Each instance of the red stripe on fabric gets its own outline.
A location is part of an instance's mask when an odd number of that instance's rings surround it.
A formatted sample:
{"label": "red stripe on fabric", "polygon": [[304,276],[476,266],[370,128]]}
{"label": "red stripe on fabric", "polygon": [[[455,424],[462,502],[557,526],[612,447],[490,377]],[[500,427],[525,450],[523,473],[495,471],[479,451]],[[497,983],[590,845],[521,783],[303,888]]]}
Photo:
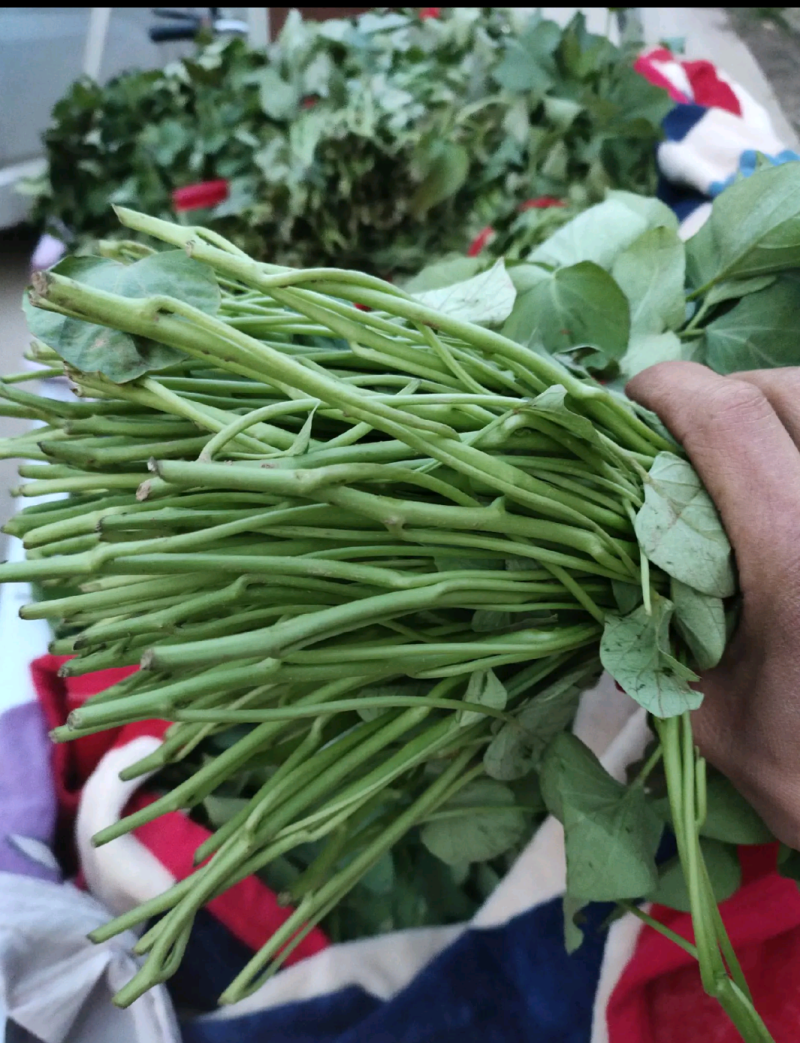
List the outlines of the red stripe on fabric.
{"label": "red stripe on fabric", "polygon": [[[45,655],[34,660],[30,667],[35,690],[49,728],[53,729],[66,723],[69,713],[81,706],[91,696],[107,688],[135,672],[135,666],[95,672],[75,678],[61,678],[58,669],[72,657]],[[119,728],[51,746],[51,762],[62,827],[70,828],[77,810],[83,785],[95,769],[103,756],[114,744],[120,732]]]}
{"label": "red stripe on fabric", "polygon": [[227,199],[229,195],[229,182],[225,179],[216,179],[175,189],[172,193],[173,208],[178,212],[182,212],[213,207]]}
{"label": "red stripe on fabric", "polygon": [[676,87],[672,83],[654,64],[654,60],[674,62],[674,58],[669,52],[660,50],[640,56],[635,62],[634,67],[635,71],[641,75],[652,84],[665,90],[673,101],[684,104],[691,103],[692,99]]}
{"label": "red stripe on fabric", "polygon": [[[209,911],[241,941],[253,950],[261,948],[293,912],[292,908],[279,905],[275,894],[255,876],[249,876],[207,904]],[[194,870],[193,857],[196,850],[211,834],[181,812],[169,812],[135,830],[135,837],[179,880],[187,878]],[[314,928],[287,959],[287,964],[295,963],[320,951],[328,946],[328,940],[321,928]],[[136,793],[125,809],[125,815],[147,806],[155,800],[155,796],[140,791]]]}
{"label": "red stripe on fabric", "polygon": [[[163,737],[170,723],[162,720],[147,720],[53,746],[53,773],[59,808],[59,827],[66,843],[70,844],[83,785],[110,749],[123,747],[141,736]],[[211,902],[208,908],[238,939],[254,950],[259,949],[291,915],[292,909],[279,906],[275,894],[257,878],[250,876]],[[91,696],[117,683],[136,671],[136,666],[95,672],[74,678],[59,677],[59,668],[71,658],[45,655],[31,663],[31,671],[36,691],[49,727],[53,728],[65,724],[69,712],[80,706]],[[135,831],[136,838],[178,879],[183,879],[193,871],[193,852],[209,836],[208,832],[181,812],[167,814]],[[328,941],[323,931],[316,927],[299,945],[286,963],[296,962],[327,947]],[[143,807],[157,799],[153,794],[138,790],[128,804],[125,814]],[[75,882],[82,890],[87,887],[80,869]]]}
{"label": "red stripe on fabric", "polygon": [[[723,919],[753,994],[755,1005],[778,1043],[795,1043],[800,1033],[800,893],[795,883],[780,877],[774,872],[776,845],[740,849],[744,883],[736,894],[721,905]],[[740,1037],[716,1001],[704,993],[695,959],[655,931],[644,927],[633,955],[613,992],[606,1012],[610,1043],[673,1043],[678,1038],[684,1043],[740,1043]],[[690,915],[656,906],[651,915],[688,940],[693,940]]]}
{"label": "red stripe on fabric", "polygon": [[486,226],[475,238],[468,248],[467,253],[467,257],[477,257],[491,240],[495,233],[493,227]]}
{"label": "red stripe on fabric", "polygon": [[662,47],[658,47],[647,52],[644,57],[649,58],[650,60],[662,62],[675,62],[675,57],[669,49]]}
{"label": "red stripe on fabric", "polygon": [[124,747],[135,739],[142,737],[152,737],[161,740],[170,726],[170,722],[157,719],[152,719],[129,724],[117,730],[117,735],[111,747],[116,748]]}
{"label": "red stripe on fabric", "polygon": [[523,212],[532,209],[544,209],[554,207],[565,207],[564,201],[555,197],[547,196],[543,196],[525,201],[518,206],[518,211]]}
{"label": "red stripe on fabric", "polygon": [[711,62],[704,60],[699,60],[681,63],[689,79],[696,103],[703,106],[719,108],[738,116],[742,115],[741,105],[733,89],[718,77],[715,66]]}

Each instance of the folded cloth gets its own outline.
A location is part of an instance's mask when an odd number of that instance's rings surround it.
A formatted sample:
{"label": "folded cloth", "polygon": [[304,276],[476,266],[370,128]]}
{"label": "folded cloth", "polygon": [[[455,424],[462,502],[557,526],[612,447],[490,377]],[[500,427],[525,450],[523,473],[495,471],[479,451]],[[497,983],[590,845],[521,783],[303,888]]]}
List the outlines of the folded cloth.
{"label": "folded cloth", "polygon": [[31,271],[37,271],[44,270],[51,267],[61,260],[67,251],[65,242],[45,232],[38,241],[31,259]]}
{"label": "folded cloth", "polygon": [[[158,748],[169,723],[156,720],[134,724],[52,746],[52,773],[59,815],[60,851],[73,842],[79,882],[116,915],[158,895],[194,871],[194,853],[210,834],[183,811],[168,813],[97,849],[90,842],[95,833],[156,799],[147,787],[147,776],[123,784],[118,773]],[[233,966],[243,967],[254,951],[261,947],[293,912],[290,907],[279,905],[276,895],[259,879],[251,875],[210,903],[190,946],[192,953],[212,944],[216,956],[227,952],[228,965],[202,969],[204,974],[193,983],[184,977],[181,1000],[193,1009],[209,1009],[232,976]],[[46,655],[34,661],[31,668],[37,695],[49,728],[64,724],[70,712],[92,695],[131,675],[135,668],[106,670],[72,678],[61,677],[59,671],[68,658]],[[315,928],[286,960],[288,965],[318,952],[328,944],[324,932]]]}
{"label": "folded cloth", "polygon": [[38,704],[32,702],[13,707],[0,716],[0,872],[21,874],[54,882],[60,880],[60,870],[51,850],[54,838],[56,815],[56,801],[50,764],[51,748],[42,710]]}
{"label": "folded cloth", "polygon": [[[246,1001],[208,1016],[186,1018],[182,1024],[183,1043],[244,1043],[269,1038],[285,1043],[364,1043],[375,1041],[510,1041],[536,1038],[561,1043],[671,1043],[679,1030],[687,1042],[735,1043],[736,1035],[718,1006],[703,994],[694,960],[629,914],[604,931],[609,905],[589,907],[583,946],[571,956],[564,951],[562,899],[565,883],[563,829],[549,818],[503,882],[469,925],[402,932],[321,949],[282,971]],[[181,814],[173,813],[100,850],[92,849],[88,838],[94,830],[151,799],[145,786],[130,800],[136,784],[119,782],[119,769],[157,746],[157,735],[133,734],[129,741],[123,729],[109,738],[105,754],[79,754],[96,765],[78,800],[78,848],[88,882],[117,912],[155,894],[190,869],[191,852],[208,834]],[[794,884],[776,875],[774,847],[742,849],[744,887],[722,907],[724,919],[752,985],[755,999],[778,1043],[796,1038],[797,1011],[785,998],[800,994],[800,896]],[[173,994],[182,1006],[201,1011],[237,971],[252,950],[274,930],[264,918],[246,946],[236,940],[247,918],[258,917],[265,890],[259,883],[256,895],[230,891],[231,904],[201,914]],[[617,778],[640,756],[649,737],[644,715],[607,678],[582,701],[575,728]],[[62,710],[77,703],[71,679],[57,678],[59,659],[37,662],[37,677],[47,677],[46,699],[59,695]],[[649,912],[681,935],[691,937],[689,917],[654,906]],[[101,674],[82,678],[80,700],[108,679]]]}
{"label": "folded cloth", "polygon": [[659,47],[644,52],[635,63],[636,70],[652,83],[666,89],[676,104],[664,121],[665,141],[658,146],[659,197],[675,211],[681,223],[681,235],[685,240],[701,227],[710,214],[711,200],[739,175],[748,176],[754,172],[758,153],[775,165],[800,159],[800,155],[777,137],[768,114],[745,89],[708,61],[681,61],[665,48]]}
{"label": "folded cloth", "polygon": [[112,1005],[111,997],[134,973],[138,964],[130,954],[135,938],[130,932],[97,946],[85,936],[108,919],[108,913],[91,897],[66,884],[58,884],[0,872],[0,1033],[7,1042],[43,1043],[180,1043],[180,1034],[165,987],[157,986],[124,1011]]}

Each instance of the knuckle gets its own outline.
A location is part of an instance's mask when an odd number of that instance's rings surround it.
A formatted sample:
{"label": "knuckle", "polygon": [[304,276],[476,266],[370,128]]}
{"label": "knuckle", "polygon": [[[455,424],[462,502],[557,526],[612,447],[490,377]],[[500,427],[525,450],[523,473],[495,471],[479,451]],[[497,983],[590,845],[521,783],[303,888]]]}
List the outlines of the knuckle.
{"label": "knuckle", "polygon": [[800,366],[778,367],[772,369],[753,370],[736,373],[731,375],[730,380],[738,382],[748,382],[760,388],[766,392],[773,389],[782,390],[787,388],[796,389],[800,388]]}
{"label": "knuckle", "polygon": [[772,416],[772,408],[765,394],[755,385],[738,380],[731,380],[708,390],[697,404],[707,424],[722,424],[734,426],[739,429],[761,424]]}
{"label": "knuckle", "polygon": [[691,379],[696,370],[704,371],[704,368],[695,363],[676,360],[655,363],[643,370],[630,380],[626,386],[627,393],[633,398],[656,409],[667,404]]}

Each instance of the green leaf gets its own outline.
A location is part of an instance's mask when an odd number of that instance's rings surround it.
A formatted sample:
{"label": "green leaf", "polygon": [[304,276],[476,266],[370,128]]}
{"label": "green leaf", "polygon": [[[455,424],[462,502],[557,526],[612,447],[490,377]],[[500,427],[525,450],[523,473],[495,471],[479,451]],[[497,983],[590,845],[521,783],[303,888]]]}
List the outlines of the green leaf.
{"label": "green leaf", "polygon": [[415,298],[424,305],[463,321],[489,326],[498,325],[506,320],[512,311],[516,297],[516,291],[503,262],[500,257],[490,269],[473,276],[465,281],[415,294]]}
{"label": "green leaf", "polygon": [[541,176],[556,182],[562,182],[567,179],[570,154],[563,140],[559,140],[554,143],[547,153],[540,169]]}
{"label": "green leaf", "polygon": [[529,255],[528,260],[533,263],[550,265],[558,268],[589,260],[604,269],[610,269],[615,259],[649,228],[648,220],[620,200],[609,199],[584,211],[557,231]]}
{"label": "green leaf", "polygon": [[[701,265],[705,279],[717,282],[735,277],[749,277],[779,272],[800,266],[800,165],[787,163],[757,172],[752,176],[733,183],[716,197],[701,246],[705,252]],[[709,275],[708,243],[715,247],[713,270]]]}
{"label": "green leaf", "polygon": [[549,278],[548,270],[532,264],[517,264],[508,268],[508,273],[514,285],[518,295],[525,293],[532,289]]}
{"label": "green leaf", "polygon": [[543,103],[546,119],[561,131],[567,131],[584,109],[583,105],[573,100],[551,96],[545,98]]}
{"label": "green leaf", "polygon": [[656,198],[621,190],[609,190],[606,194],[606,199],[620,203],[641,217],[646,221],[648,229],[665,228],[677,232],[679,223],[675,212],[664,203]]}
{"label": "green leaf", "polygon": [[471,624],[472,630],[478,633],[489,633],[508,628],[514,621],[514,617],[510,612],[478,609],[473,614]]}
{"label": "green leaf", "polygon": [[608,359],[620,358],[627,348],[629,333],[629,308],[627,300],[611,276],[599,266],[591,262],[582,262],[569,267],[561,268],[524,295],[514,320],[518,328],[530,330],[529,339],[537,337],[549,352],[556,353],[583,346],[594,347]]}
{"label": "green leaf", "polygon": [[800,852],[790,848],[786,845],[780,844],[777,865],[778,872],[782,877],[793,880],[800,885]]}
{"label": "green leaf", "polygon": [[739,299],[766,288],[776,281],[777,275],[765,275],[748,278],[728,280],[714,285],[709,291],[705,298],[705,302],[710,306],[715,306],[725,301],[733,299]]}
{"label": "green leaf", "polygon": [[615,260],[612,270],[613,277],[628,299],[630,306],[631,333],[633,337],[660,333],[667,329],[675,329],[684,322],[685,308],[684,286],[685,278],[685,249],[675,230],[659,227],[646,232]]}
{"label": "green leaf", "polygon": [[542,94],[553,85],[556,68],[553,58],[553,54],[561,39],[561,29],[557,24],[535,15],[518,40],[512,40],[507,43],[504,57],[493,73],[494,79],[503,87],[510,91]]}
{"label": "green leaf", "polygon": [[673,578],[671,582],[671,599],[674,605],[676,626],[692,653],[698,666],[702,670],[710,669],[717,665],[721,658],[726,644],[726,627],[724,603],[720,598],[701,593]]}
{"label": "green leaf", "polygon": [[304,114],[292,122],[289,129],[289,142],[292,156],[299,162],[303,170],[309,169],[314,161],[317,148],[324,135],[326,127],[326,118],[323,114],[312,111]]}
{"label": "green leaf", "polygon": [[361,884],[370,894],[379,895],[385,895],[391,893],[395,884],[395,874],[394,863],[391,853],[387,853],[373,866],[367,872],[361,879]]}
{"label": "green leaf", "polygon": [[581,925],[583,918],[580,911],[589,903],[566,892],[562,900],[564,924],[564,942],[567,953],[571,954],[579,948],[583,941],[583,931]]}
{"label": "green leaf", "polygon": [[583,666],[568,673],[543,689],[515,716],[515,720],[503,725],[485,751],[483,763],[488,775],[500,781],[512,781],[522,778],[539,767],[546,748],[554,737],[570,725],[575,715],[580,697],[587,683],[587,668]]}
{"label": "green leaf", "polygon": [[[28,305],[26,309],[31,333],[54,349],[67,363],[86,373],[99,372],[118,383],[128,382],[149,371],[171,365],[185,357],[183,353],[155,342],[73,318],[59,317],[60,323],[53,322],[52,314]],[[68,258],[58,264],[52,271],[81,283],[128,298],[144,298],[162,294],[168,286],[177,298],[206,312],[213,313],[219,306],[220,296],[214,273],[209,267],[190,258],[181,250],[153,254],[129,265],[103,258],[89,257]]]}
{"label": "green leaf", "polygon": [[[458,256],[435,262],[425,267],[416,275],[405,283],[403,287],[406,292],[412,294],[420,294],[427,291],[436,290],[452,286],[467,281],[479,273],[484,266],[482,259],[462,256]],[[519,288],[514,277],[514,270],[509,270],[509,276],[519,292]]]}
{"label": "green leaf", "polygon": [[36,307],[31,303],[28,290],[23,293],[22,302],[22,310],[25,316],[26,324],[31,335],[51,347],[59,340],[66,316]]}
{"label": "green leaf", "polygon": [[626,381],[648,367],[664,361],[680,360],[686,356],[685,346],[674,332],[668,330],[662,333],[651,333],[632,337],[627,350],[619,364]]}
{"label": "green leaf", "polygon": [[426,174],[414,192],[409,204],[410,213],[417,218],[421,218],[432,208],[454,195],[465,183],[469,170],[469,155],[463,147],[452,142],[440,142],[427,164]]}
{"label": "green leaf", "polygon": [[[473,672],[470,677],[464,697],[465,701],[476,703],[500,710],[505,709],[508,696],[505,688],[492,669]],[[483,719],[483,715],[477,711],[469,710],[457,711],[456,718],[457,722],[461,727],[465,727]]]}
{"label": "green leaf", "polygon": [[727,313],[709,324],[705,331],[706,355],[707,364],[718,373],[727,374],[745,370],[791,366],[800,364],[800,343],[796,332],[800,324],[800,277],[787,273],[767,288],[744,297]]}
{"label": "green leaf", "polygon": [[[718,904],[730,897],[738,890],[741,882],[741,869],[737,851],[734,846],[703,837],[700,841],[700,847],[708,872],[715,899]],[[661,870],[657,884],[653,890],[646,896],[648,900],[682,912],[690,912],[691,908],[688,890],[680,861],[676,858],[667,863]]]}
{"label": "green leaf", "polygon": [[656,458],[645,481],[645,503],[636,516],[634,527],[639,544],[648,558],[672,577],[703,593],[719,597],[728,597],[735,593],[736,585],[731,556],[731,547],[716,509],[693,467],[688,461],[668,452],[662,452]]}
{"label": "green leaf", "polygon": [[624,616],[633,611],[636,607],[642,603],[643,596],[641,587],[640,585],[625,583],[620,581],[612,580],[612,589],[620,614]]}
{"label": "green leaf", "polygon": [[707,814],[700,831],[703,836],[716,840],[738,845],[750,845],[770,843],[775,839],[759,815],[739,792],[728,778],[709,767],[706,787],[707,791]]}
{"label": "green leaf", "polygon": [[567,892],[570,897],[583,901],[610,901],[639,898],[653,889],[658,878],[655,859],[664,825],[648,804],[642,787],[625,787],[610,776],[595,755],[574,734],[562,733],[553,740],[545,755],[542,768],[542,787],[547,806],[564,824],[567,871]]}
{"label": "green leaf", "polygon": [[261,109],[265,115],[274,120],[286,120],[292,117],[297,110],[299,99],[296,91],[273,67],[265,67],[259,76],[259,93]]}
{"label": "green leaf", "polygon": [[152,154],[156,162],[162,166],[168,166],[174,162],[183,148],[187,147],[192,141],[191,129],[175,118],[164,120],[157,124],[150,124],[143,129],[139,137],[139,143]]}
{"label": "green leaf", "polygon": [[669,626],[674,607],[668,600],[655,596],[652,605],[652,611],[649,616],[644,605],[625,616],[608,613],[600,646],[600,657],[603,665],[624,691],[649,712],[661,718],[676,716],[687,710],[698,708],[702,701],[702,694],[689,687],[688,680],[695,676],[681,668],[669,650]]}
{"label": "green leaf", "polygon": [[555,384],[539,394],[528,404],[523,401],[520,406],[520,413],[534,412],[563,427],[582,440],[592,444],[598,444],[598,435],[594,425],[590,419],[571,408],[572,399],[564,386]]}
{"label": "green leaf", "polygon": [[551,74],[530,56],[520,41],[511,41],[507,46],[503,59],[493,73],[494,78],[500,86],[511,92],[531,92],[541,95],[552,86],[554,81]]}
{"label": "green leaf", "polygon": [[444,805],[437,814],[446,813],[425,823],[420,830],[421,840],[430,852],[446,864],[455,865],[465,862],[485,861],[502,854],[521,841],[527,828],[527,817],[515,804],[513,791],[490,778],[470,782]]}
{"label": "green leaf", "polygon": [[249,802],[246,798],[238,797],[228,797],[211,794],[203,802],[203,806],[213,829],[218,829],[242,810]]}
{"label": "green leaf", "polygon": [[[647,82],[640,84],[636,78],[642,79],[633,67],[633,61],[629,59],[616,64],[610,84],[602,93],[603,99],[613,103],[617,111],[610,121],[610,127],[617,130],[623,139],[628,135],[635,137],[637,133],[646,134],[654,126],[659,126],[673,105],[666,91]],[[617,54],[624,55],[626,51],[622,51]]]}

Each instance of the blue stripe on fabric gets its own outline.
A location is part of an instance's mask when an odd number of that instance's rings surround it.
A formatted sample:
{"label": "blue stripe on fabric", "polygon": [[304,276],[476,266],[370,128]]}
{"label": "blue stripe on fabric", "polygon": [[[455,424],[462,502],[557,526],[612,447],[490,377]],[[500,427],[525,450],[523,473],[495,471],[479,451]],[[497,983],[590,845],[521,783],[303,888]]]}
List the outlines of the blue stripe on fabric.
{"label": "blue stripe on fabric", "polygon": [[657,198],[673,210],[680,222],[684,221],[695,209],[708,202],[708,197],[697,190],[688,186],[676,184],[667,180],[664,176],[660,174],[656,194]]}
{"label": "blue stripe on fabric", "polygon": [[[245,966],[253,956],[253,950],[239,940],[207,909],[203,908],[197,913],[187,946],[177,971],[167,983],[168,991],[176,1009],[200,1014],[217,1010],[219,997],[231,981]],[[155,919],[147,925],[153,927]]]}
{"label": "blue stripe on fabric", "polygon": [[336,1043],[352,1026],[362,1024],[382,1005],[381,1001],[357,987],[350,987],[334,993],[274,1008],[266,1011],[224,1020],[194,1020],[181,1023],[182,1043]]}
{"label": "blue stripe on fabric", "polygon": [[708,111],[707,107],[698,105],[694,103],[676,105],[667,115],[661,123],[667,139],[671,141],[682,141],[695,126],[701,121]]}
{"label": "blue stripe on fabric", "polygon": [[[713,198],[717,196],[737,178],[740,174],[745,177],[751,176],[755,172],[759,153],[755,150],[749,149],[742,152],[740,156],[738,170],[725,179],[711,183],[709,187],[709,195]],[[800,155],[792,150],[786,149],[775,155],[760,154],[774,166],[800,160]]]}
{"label": "blue stripe on fabric", "polygon": [[564,949],[562,902],[558,898],[521,915],[502,927],[469,931],[433,960],[407,987],[383,1003],[356,988],[230,1020],[195,1019],[182,1025],[184,1043],[368,1043],[512,1043],[535,1040],[545,1043],[588,1043],[591,1035],[593,1005],[606,940],[605,921],[613,907],[602,903],[585,909],[585,943],[571,956]]}

